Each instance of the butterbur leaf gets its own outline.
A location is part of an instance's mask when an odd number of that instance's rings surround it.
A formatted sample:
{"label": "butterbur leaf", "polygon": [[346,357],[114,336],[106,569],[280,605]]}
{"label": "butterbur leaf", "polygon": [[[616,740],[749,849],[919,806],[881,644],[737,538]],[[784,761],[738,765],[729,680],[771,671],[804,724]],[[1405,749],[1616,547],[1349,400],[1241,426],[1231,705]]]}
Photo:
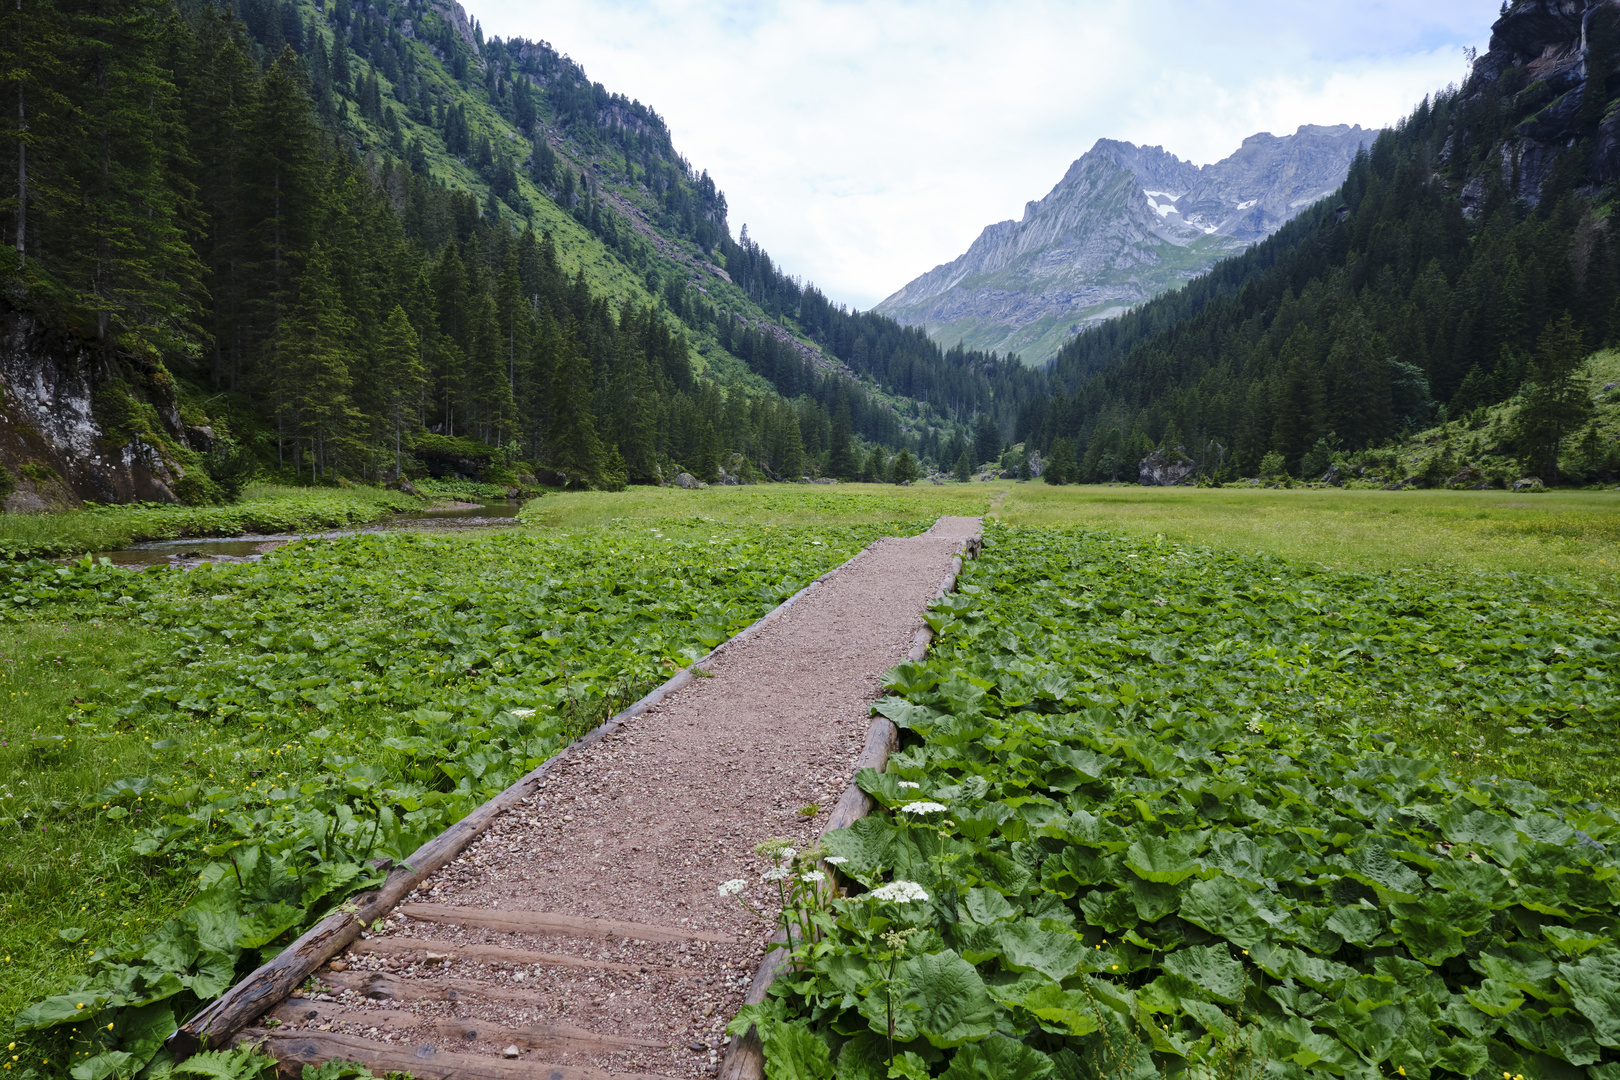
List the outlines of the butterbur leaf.
{"label": "butterbur leaf", "polygon": [[981,1042],[968,1044],[958,1049],[940,1080],[1046,1080],[1054,1075],[1054,1065],[1049,1057],[1013,1039],[997,1034]]}
{"label": "butterbur leaf", "polygon": [[1465,990],[1465,995],[1470,1004],[1489,1016],[1499,1018],[1519,1008],[1525,1000],[1524,994],[1505,982],[1494,979],[1486,979],[1478,987]]}
{"label": "butterbur leaf", "polygon": [[1436,1063],[1441,1067],[1453,1073],[1465,1076],[1472,1076],[1479,1072],[1489,1060],[1489,1050],[1482,1040],[1455,1039],[1440,1047]]}
{"label": "butterbur leaf", "polygon": [[1177,834],[1173,838],[1145,836],[1128,845],[1124,861],[1126,866],[1139,877],[1147,881],[1170,884],[1176,884],[1195,874],[1200,869],[1191,856],[1194,840],[1185,834]]}
{"label": "butterbur leaf", "polygon": [[768,1080],[833,1080],[833,1070],[827,1044],[807,1028],[791,1023],[777,1023],[763,1043],[765,1062],[765,1075]]}
{"label": "butterbur leaf", "polygon": [[844,1043],[838,1053],[835,1070],[836,1080],[887,1080],[888,1074],[887,1039],[875,1032],[869,1030],[861,1032]]}
{"label": "butterbur leaf", "polygon": [[1372,887],[1391,900],[1413,901],[1417,899],[1423,884],[1421,877],[1391,855],[1382,844],[1370,843],[1349,853],[1343,860],[1350,876]]}
{"label": "butterbur leaf", "polygon": [[248,917],[240,921],[236,945],[241,948],[257,948],[266,944],[301,922],[305,914],[302,908],[280,903],[274,903],[261,908]]}
{"label": "butterbur leaf", "polygon": [[70,927],[57,930],[57,937],[64,942],[74,943],[83,938],[86,932],[85,928],[79,927]]}
{"label": "butterbur leaf", "polygon": [[1087,947],[1072,933],[1042,929],[1036,920],[1028,918],[996,925],[996,938],[1001,948],[1004,966],[1013,971],[1037,971],[1058,982],[1073,974],[1079,967]]}
{"label": "butterbur leaf", "polygon": [[75,994],[59,995],[47,998],[23,1009],[16,1018],[15,1027],[17,1031],[41,1030],[65,1024],[92,1019],[105,1003],[105,997],[86,991]]}
{"label": "butterbur leaf", "polygon": [[1244,974],[1242,964],[1233,959],[1225,945],[1194,946],[1178,950],[1166,956],[1162,963],[1164,969],[1187,980],[1205,991],[1218,1001],[1230,1004],[1236,1004],[1242,993]]}
{"label": "butterbur leaf", "polygon": [[1620,958],[1600,956],[1587,956],[1576,962],[1559,966],[1559,982],[1569,990],[1575,1009],[1593,1025],[1595,1041],[1604,1046],[1620,1049]]}
{"label": "butterbur leaf", "polygon": [[[895,975],[895,1040],[905,1042],[922,1037],[938,1048],[948,1048],[985,1037],[993,1031],[999,1010],[990,999],[977,970],[953,950],[937,954],[926,954],[901,962]],[[874,1030],[886,1031],[888,1023],[884,996],[875,994],[862,1000],[860,1007]]]}
{"label": "butterbur leaf", "polygon": [[931,1074],[927,1062],[919,1055],[914,1052],[907,1051],[896,1055],[886,1074],[888,1080],[929,1080]]}
{"label": "butterbur leaf", "polygon": [[142,1062],[150,1060],[162,1047],[164,1042],[175,1030],[174,1012],[168,1001],[160,1001],[138,1008],[126,1008],[119,1011],[116,1023],[117,1043]]}
{"label": "butterbur leaf", "polygon": [[1326,927],[1353,944],[1367,946],[1377,939],[1383,931],[1382,919],[1377,910],[1365,907],[1341,907],[1326,920]]}
{"label": "butterbur leaf", "polygon": [[110,1051],[99,1054],[72,1067],[70,1074],[73,1080],[105,1080],[110,1077],[131,1072],[130,1066],[137,1064],[135,1056],[126,1052]]}
{"label": "butterbur leaf", "polygon": [[1083,992],[1063,990],[1057,983],[1046,983],[1024,995],[1018,1003],[1041,1021],[1042,1027],[1057,1034],[1073,1036],[1084,1036],[1098,1030],[1099,1023],[1096,1008]]}
{"label": "butterbur leaf", "polygon": [[234,958],[230,955],[210,951],[202,954],[198,961],[195,974],[181,976],[180,981],[202,1000],[210,1000],[223,994],[234,980]]}

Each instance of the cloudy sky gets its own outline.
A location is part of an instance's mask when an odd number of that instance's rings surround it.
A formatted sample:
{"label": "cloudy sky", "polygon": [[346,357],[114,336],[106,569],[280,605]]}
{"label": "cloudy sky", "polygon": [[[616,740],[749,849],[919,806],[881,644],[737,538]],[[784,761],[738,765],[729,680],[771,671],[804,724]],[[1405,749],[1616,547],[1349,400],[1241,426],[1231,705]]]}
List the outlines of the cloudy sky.
{"label": "cloudy sky", "polygon": [[1495,0],[1026,0],[1017,3],[958,0],[463,0],[488,34],[545,40],[583,65],[590,78],[656,108],[670,124],[678,150],[726,191],[734,235],[744,224],[787,271],[814,282],[836,300],[867,309],[917,275],[962,253],[987,223],[1021,216],[1024,202],[1042,197],[1100,136],[1156,146],[1202,165],[1224,157],[1254,132],[1290,133],[1303,123],[1385,126],[1403,116],[1425,94],[1462,78],[1464,46],[1484,48],[1499,7]]}

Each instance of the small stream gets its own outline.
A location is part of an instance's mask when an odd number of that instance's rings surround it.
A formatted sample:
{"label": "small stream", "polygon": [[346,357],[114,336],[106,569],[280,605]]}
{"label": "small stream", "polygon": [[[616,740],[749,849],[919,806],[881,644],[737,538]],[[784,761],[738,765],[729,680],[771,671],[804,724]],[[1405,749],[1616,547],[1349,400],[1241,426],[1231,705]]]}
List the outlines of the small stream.
{"label": "small stream", "polygon": [[460,503],[444,508],[433,508],[392,515],[358,528],[306,533],[254,534],[225,537],[141,542],[121,550],[97,553],[94,558],[108,558],[114,565],[136,569],[155,566],[188,566],[203,562],[242,562],[255,561],[278,546],[297,539],[330,539],[349,535],[414,530],[470,530],[516,526],[521,501],[472,504]]}

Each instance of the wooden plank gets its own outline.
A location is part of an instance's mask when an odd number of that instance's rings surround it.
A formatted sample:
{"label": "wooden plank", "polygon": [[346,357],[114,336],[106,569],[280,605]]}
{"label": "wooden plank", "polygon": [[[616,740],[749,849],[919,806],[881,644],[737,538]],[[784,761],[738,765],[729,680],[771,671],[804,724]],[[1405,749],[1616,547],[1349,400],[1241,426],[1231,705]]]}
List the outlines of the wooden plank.
{"label": "wooden plank", "polygon": [[[296,1025],[312,1035],[328,1033],[306,1031],[311,1025],[345,1023],[410,1032],[429,1027],[445,1045],[464,1045],[482,1041],[498,1051],[511,1044],[530,1049],[569,1053],[594,1054],[650,1049],[667,1050],[677,1045],[670,1040],[601,1033],[563,1023],[534,1023],[509,1026],[477,1018],[450,1019],[419,1016],[407,1011],[358,1008],[338,1002],[323,1002],[295,996],[280,1004],[270,1015],[284,1025]],[[463,982],[470,992],[450,991],[459,1004],[477,997],[512,1005],[515,996],[488,992],[496,989]],[[407,999],[430,1000],[432,995],[397,986],[387,987],[391,1001],[395,990]],[[546,998],[539,992],[515,995],[519,1004],[537,1003]],[[392,980],[409,984],[416,980]]]}
{"label": "wooden plank", "polygon": [[[751,1025],[742,1036],[734,1037],[718,1072],[718,1080],[765,1080],[765,1059],[761,1040],[755,1026]],[[866,768],[882,771],[898,742],[898,729],[887,718],[879,716],[874,719],[861,755],[856,764],[856,772]],[[855,783],[851,783],[835,806],[823,834],[848,826],[871,811],[872,799]],[[772,949],[765,954],[744,998],[744,1004],[761,1004],[787,958],[786,950]],[[953,591],[963,566],[963,556],[976,558],[982,548],[982,536],[964,539],[960,554],[953,558],[950,570],[936,593],[936,600]],[[917,633],[908,656],[915,663],[926,659],[933,631],[925,624]],[[837,881],[836,868],[821,863],[830,881]],[[780,931],[771,939],[773,944],[786,944],[785,932]]]}
{"label": "wooden plank", "polygon": [[500,815],[530,796],[551,772],[692,681],[693,672],[731,646],[753,637],[811,591],[861,555],[823,574],[751,625],[614,717],[575,742],[418,849],[405,864],[392,869],[379,890],[361,894],[324,919],[181,1026],[164,1044],[177,1064],[200,1051],[225,1045],[234,1035],[285,998],[314,971],[357,939],[362,927],[388,913],[404,896],[483,834]]}
{"label": "wooden plank", "polygon": [[258,1043],[281,1062],[281,1075],[292,1079],[300,1076],[303,1065],[316,1065],[329,1060],[359,1061],[376,1073],[409,1072],[418,1080],[668,1080],[672,1078],[643,1073],[631,1074],[614,1073],[593,1067],[457,1053],[426,1044],[411,1046],[391,1045],[346,1035],[327,1033],[279,1033],[258,1028],[244,1032],[238,1041]]}
{"label": "wooden plank", "polygon": [[487,908],[477,908],[418,903],[402,905],[397,910],[409,918],[428,922],[489,929],[503,932],[608,939],[625,939],[654,942],[698,941],[725,944],[737,944],[739,940],[731,935],[617,920],[587,918],[548,912]]}
{"label": "wooden plank", "polygon": [[[437,955],[515,965],[546,966],[633,973],[640,972],[640,966],[563,954],[556,954],[484,944],[456,944],[427,939],[403,937],[364,938],[351,944],[347,951],[351,953],[395,956],[433,953]],[[321,977],[330,981],[324,972]]]}
{"label": "wooden plank", "polygon": [[[386,1002],[450,1001],[457,1002],[497,1001],[502,1003],[543,1004],[553,1000],[553,994],[541,983],[534,989],[492,984],[480,980],[448,977],[404,978],[379,972],[351,972],[321,973],[319,977],[328,985],[339,990],[350,990],[373,1001]],[[308,1007],[311,999],[295,996],[288,999],[288,1004],[302,1003]]]}

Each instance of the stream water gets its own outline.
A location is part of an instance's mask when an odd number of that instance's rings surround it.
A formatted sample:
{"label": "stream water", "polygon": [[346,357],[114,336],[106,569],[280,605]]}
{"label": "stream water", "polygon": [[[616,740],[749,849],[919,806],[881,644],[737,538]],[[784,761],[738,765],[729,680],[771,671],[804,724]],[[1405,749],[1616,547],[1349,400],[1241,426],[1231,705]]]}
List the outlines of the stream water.
{"label": "stream water", "polygon": [[516,526],[521,501],[474,504],[458,504],[449,508],[429,509],[393,515],[358,528],[308,533],[258,534],[225,537],[142,542],[121,550],[97,553],[96,558],[108,558],[113,564],[133,568],[156,566],[188,566],[203,561],[226,562],[253,561],[280,545],[296,539],[331,538],[355,534],[415,530],[466,530]]}

